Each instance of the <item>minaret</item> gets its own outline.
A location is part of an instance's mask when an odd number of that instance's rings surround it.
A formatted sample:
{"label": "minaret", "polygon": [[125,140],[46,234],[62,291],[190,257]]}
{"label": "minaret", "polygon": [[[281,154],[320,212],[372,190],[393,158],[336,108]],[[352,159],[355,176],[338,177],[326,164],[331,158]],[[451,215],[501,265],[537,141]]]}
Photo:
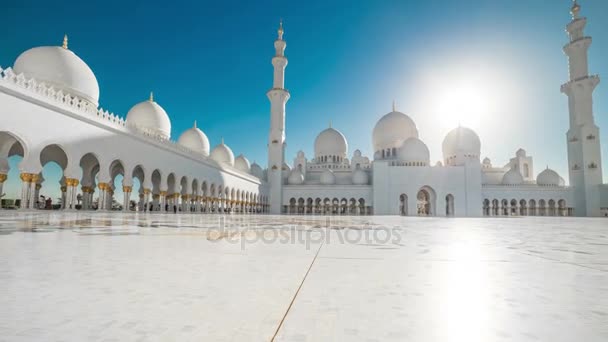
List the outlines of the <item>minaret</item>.
{"label": "minaret", "polygon": [[569,81],[561,86],[561,91],[568,96],[569,110],[569,129],[567,133],[569,172],[570,185],[573,187],[575,216],[600,216],[600,201],[599,188],[602,183],[602,175],[599,128],[595,124],[593,114],[593,91],[600,81],[598,75],[589,75],[588,68],[588,50],[592,41],[591,37],[585,36],[583,31],[587,22],[586,18],[579,17],[580,7],[576,0],[574,0],[571,10],[572,21],[565,27],[571,41],[562,48],[568,57],[569,65]]}
{"label": "minaret", "polygon": [[280,214],[282,206],[282,196],[283,184],[282,169],[284,162],[285,140],[285,106],[290,97],[289,93],[284,87],[284,78],[285,68],[288,62],[284,54],[286,44],[283,38],[283,27],[281,22],[278,31],[278,37],[274,44],[276,53],[272,60],[272,64],[274,68],[273,88],[266,92],[271,104],[271,115],[268,148],[268,174],[270,213],[275,214]]}

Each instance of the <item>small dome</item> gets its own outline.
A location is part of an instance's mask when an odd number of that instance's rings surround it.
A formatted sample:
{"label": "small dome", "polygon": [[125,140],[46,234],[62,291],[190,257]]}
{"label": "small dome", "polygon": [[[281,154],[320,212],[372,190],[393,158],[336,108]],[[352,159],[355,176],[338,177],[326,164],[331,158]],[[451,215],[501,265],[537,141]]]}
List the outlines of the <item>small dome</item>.
{"label": "small dome", "polygon": [[189,129],[182,133],[178,140],[178,144],[179,144],[193,151],[202,153],[203,155],[208,156],[209,154],[210,146],[209,141],[206,135],[199,129],[197,127],[195,122],[193,127]]}
{"label": "small dome", "polygon": [[478,159],[480,154],[481,144],[479,137],[472,129],[459,126],[448,133],[444,139],[442,145],[443,156],[446,161],[457,157],[464,158],[474,158]]}
{"label": "small dome", "polygon": [[342,158],[346,157],[348,149],[348,145],[345,137],[342,133],[337,130],[330,127],[324,130],[319,134],[315,140],[314,146],[315,154],[315,158],[319,158],[325,156],[337,156]]}
{"label": "small dome", "polygon": [[563,180],[559,175],[558,173],[551,169],[547,168],[540,173],[537,177],[536,181],[537,185],[544,186],[563,186],[565,182]]}
{"label": "small dome", "polygon": [[418,133],[417,128],[413,120],[405,114],[397,111],[392,111],[381,118],[376,124],[373,130],[372,139],[373,147],[375,152],[387,149],[396,148],[400,147],[403,142],[409,138],[418,138]]}
{"label": "small dome", "polygon": [[227,165],[234,166],[235,161],[233,152],[228,146],[224,144],[224,143],[222,138],[222,142],[213,149],[210,154],[211,158],[215,161],[219,163],[229,164]]}
{"label": "small dome", "polygon": [[164,109],[154,101],[152,95],[151,95],[149,100],[141,102],[130,109],[128,113],[127,112],[126,122],[128,126],[134,127],[162,137],[166,139],[170,139],[171,127],[171,123],[168,115]]}
{"label": "small dome", "polygon": [[521,148],[516,151],[516,157],[526,157],[526,151],[523,149]]}
{"label": "small dome", "polygon": [[99,99],[99,86],[96,78],[93,72],[86,63],[70,50],[57,46],[44,46],[30,49],[24,52],[16,59],[13,69],[16,74],[23,73],[26,78],[34,78],[35,80],[43,82],[57,89],[79,97],[89,102],[97,107]]}
{"label": "small dome", "polygon": [[250,173],[251,168],[250,163],[246,157],[242,154],[240,154],[235,160],[234,164],[235,168],[236,168],[241,171],[246,173]]}
{"label": "small dome", "polygon": [[359,168],[356,168],[352,173],[352,183],[356,185],[364,185],[368,184],[369,178],[367,172]]}
{"label": "small dome", "polygon": [[261,180],[263,179],[263,170],[258,164],[254,162],[251,166],[250,169],[250,173]]}
{"label": "small dome", "polygon": [[335,184],[335,176],[333,171],[329,169],[325,169],[321,175],[320,180],[321,184],[326,185],[330,185]]}
{"label": "small dome", "polygon": [[399,149],[398,154],[399,160],[408,163],[423,163],[426,165],[430,164],[430,154],[428,149],[426,145],[420,139],[416,138],[409,138],[405,140]]}
{"label": "small dome", "polygon": [[505,185],[520,185],[524,183],[523,177],[519,171],[515,169],[512,169],[505,173],[502,179],[502,184]]}
{"label": "small dome", "polygon": [[302,172],[298,169],[294,169],[289,175],[288,180],[288,184],[293,185],[300,185],[304,183],[304,176]]}

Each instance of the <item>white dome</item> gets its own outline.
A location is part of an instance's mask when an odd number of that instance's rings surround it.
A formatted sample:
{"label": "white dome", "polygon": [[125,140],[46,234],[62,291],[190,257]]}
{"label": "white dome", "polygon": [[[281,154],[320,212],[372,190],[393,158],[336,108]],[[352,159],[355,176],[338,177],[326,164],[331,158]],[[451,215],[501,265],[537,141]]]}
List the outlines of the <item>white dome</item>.
{"label": "white dome", "polygon": [[516,151],[516,157],[521,157],[519,158],[526,157],[526,151],[523,149],[521,148]]}
{"label": "white dome", "polygon": [[512,169],[505,173],[502,179],[502,184],[505,185],[520,185],[524,183],[523,177],[519,171],[515,169]]}
{"label": "white dome", "polygon": [[263,179],[263,170],[258,164],[254,162],[251,166],[250,171],[251,174],[261,180]]}
{"label": "white dome", "polygon": [[564,182],[562,178],[560,177],[558,173],[551,169],[547,168],[541,172],[537,177],[536,181],[537,185],[544,186],[563,186]]}
{"label": "white dome", "polygon": [[481,144],[479,137],[472,129],[464,127],[457,127],[448,133],[444,139],[442,146],[444,160],[457,157],[474,158],[478,159],[480,154]]}
{"label": "white dome", "polygon": [[319,134],[315,140],[314,146],[315,154],[315,159],[323,156],[337,156],[345,159],[348,151],[348,145],[345,137],[342,133],[335,129],[330,127],[324,130]]}
{"label": "white dome", "polygon": [[405,140],[399,149],[398,154],[399,160],[408,163],[412,162],[430,164],[430,154],[428,149],[426,145],[420,139],[416,138],[409,138]]}
{"label": "white dome", "polygon": [[219,163],[224,163],[234,167],[235,160],[234,155],[232,151],[228,146],[224,144],[223,139],[221,144],[217,145],[211,152],[210,155],[213,160]]}
{"label": "white dome", "polygon": [[359,168],[356,168],[352,173],[352,183],[356,185],[364,185],[368,184],[368,182],[369,178],[367,172]]}
{"label": "white dome", "polygon": [[209,141],[206,135],[199,129],[197,127],[195,122],[193,127],[189,129],[182,133],[178,140],[178,144],[179,144],[193,151],[202,153],[203,155],[208,156],[209,154],[210,146]]}
{"label": "white dome", "polygon": [[243,172],[248,173],[249,173],[251,169],[250,164],[247,158],[241,154],[235,159],[234,165],[237,169]]}
{"label": "white dome", "polygon": [[332,170],[328,169],[325,169],[321,175],[320,180],[321,184],[328,185],[336,184],[335,183],[335,176]]}
{"label": "white dome", "polygon": [[486,156],[483,160],[483,165],[486,167],[492,167],[491,160],[487,157]]}
{"label": "white dome", "polygon": [[397,111],[393,111],[383,116],[376,124],[373,130],[372,143],[373,143],[374,153],[385,149],[396,148],[400,147],[403,142],[409,138],[418,138],[418,132],[415,123],[410,117],[403,113]]}
{"label": "white dome", "polygon": [[302,172],[298,169],[294,169],[289,175],[288,180],[288,184],[293,185],[300,185],[304,183],[304,176]]}
{"label": "white dome", "polygon": [[130,126],[147,131],[153,134],[157,134],[169,140],[171,132],[171,123],[168,115],[164,109],[154,101],[151,94],[150,99],[140,103],[131,108],[127,114],[126,121],[127,125]]}
{"label": "white dome", "polygon": [[45,46],[43,47],[35,47],[24,52],[16,59],[13,69],[16,74],[23,73],[26,78],[34,78],[35,80],[43,82],[57,89],[79,97],[91,103],[97,108],[99,97],[99,86],[95,75],[86,63],[70,50],[57,46]]}

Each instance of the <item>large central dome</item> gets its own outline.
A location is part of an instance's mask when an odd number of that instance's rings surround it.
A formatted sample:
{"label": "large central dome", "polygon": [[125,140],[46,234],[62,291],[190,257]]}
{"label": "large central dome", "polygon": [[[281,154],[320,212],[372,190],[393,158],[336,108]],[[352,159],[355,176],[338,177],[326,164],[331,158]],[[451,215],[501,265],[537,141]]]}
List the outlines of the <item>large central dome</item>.
{"label": "large central dome", "polygon": [[399,148],[406,139],[413,138],[418,138],[418,130],[413,120],[405,114],[397,111],[393,111],[383,116],[378,122],[373,129],[372,144],[373,142],[374,154],[388,149]]}
{"label": "large central dome", "polygon": [[326,156],[332,158],[333,162],[333,155],[340,159],[346,158],[348,151],[348,145],[345,137],[342,133],[337,130],[333,128],[329,127],[321,132],[317,137],[314,144],[315,158],[320,160],[320,158]]}
{"label": "large central dome", "polygon": [[26,78],[31,78],[45,83],[57,89],[84,99],[97,107],[99,99],[99,88],[97,80],[94,74],[87,64],[74,53],[67,49],[67,41],[65,47],[53,46],[36,47],[23,52],[17,59],[14,64],[13,70],[17,75],[23,73]]}

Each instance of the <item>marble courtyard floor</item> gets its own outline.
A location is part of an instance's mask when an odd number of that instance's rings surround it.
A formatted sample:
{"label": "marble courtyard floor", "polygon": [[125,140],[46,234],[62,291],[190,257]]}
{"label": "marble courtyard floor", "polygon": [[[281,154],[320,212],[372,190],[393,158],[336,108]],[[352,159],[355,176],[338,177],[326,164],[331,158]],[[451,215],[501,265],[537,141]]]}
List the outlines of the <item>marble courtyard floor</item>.
{"label": "marble courtyard floor", "polygon": [[145,215],[114,213],[77,213],[1,211],[0,216],[0,341],[433,341],[608,341],[608,220],[567,218],[507,218],[467,219],[378,217],[229,216],[203,215]]}

